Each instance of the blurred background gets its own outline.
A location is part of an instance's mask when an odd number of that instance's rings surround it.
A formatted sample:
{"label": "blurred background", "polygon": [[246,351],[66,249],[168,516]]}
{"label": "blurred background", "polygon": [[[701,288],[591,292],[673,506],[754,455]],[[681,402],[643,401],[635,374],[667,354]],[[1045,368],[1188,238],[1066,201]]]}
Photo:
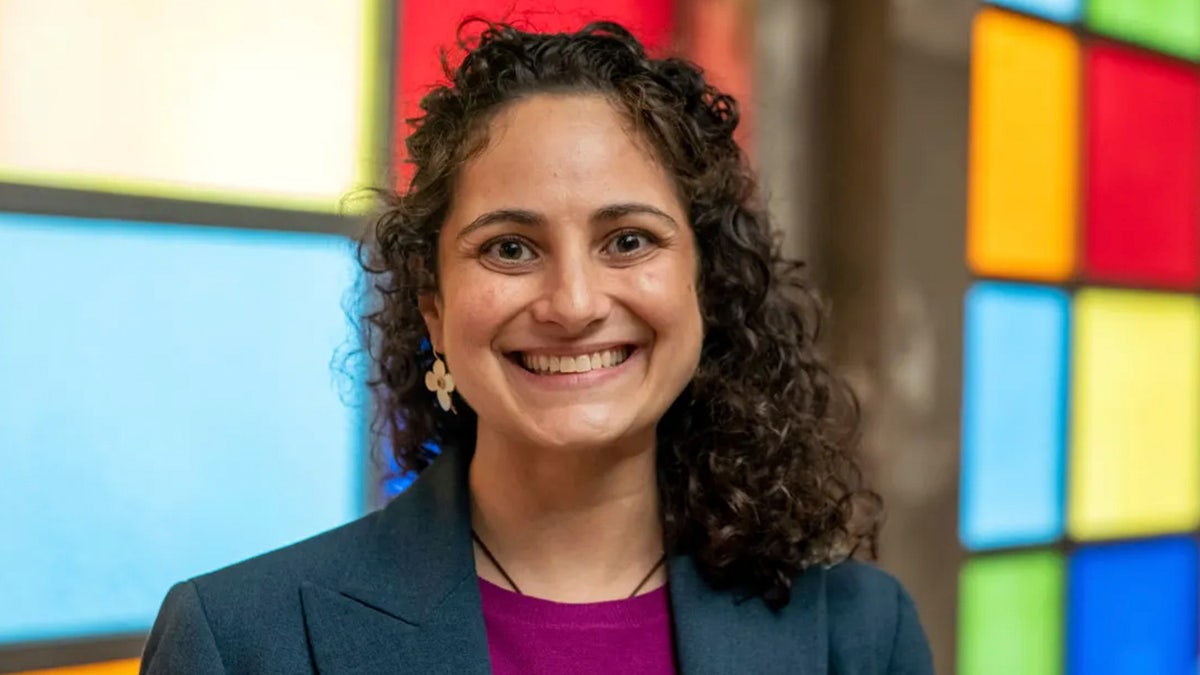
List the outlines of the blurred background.
{"label": "blurred background", "polygon": [[743,104],[743,136],[788,253],[807,260],[833,307],[827,345],[863,397],[867,422],[863,461],[889,508],[880,564],[904,581],[917,601],[941,674],[1196,674],[1200,478],[1200,0],[492,0],[3,0],[0,4],[0,672],[129,673],[169,584],[352,520],[404,486],[384,481],[368,450],[365,405],[353,361],[356,274],[352,241],[364,228],[355,189],[395,183],[406,119],[439,73],[438,52],[468,13],[547,30],[573,29],[595,18],[620,20],[658,51],[692,58]]}

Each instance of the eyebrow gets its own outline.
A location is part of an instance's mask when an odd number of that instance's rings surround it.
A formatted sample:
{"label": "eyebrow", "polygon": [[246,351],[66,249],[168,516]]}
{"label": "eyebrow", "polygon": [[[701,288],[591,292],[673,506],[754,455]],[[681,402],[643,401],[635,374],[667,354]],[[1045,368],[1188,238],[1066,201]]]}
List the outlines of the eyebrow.
{"label": "eyebrow", "polygon": [[[543,215],[527,209],[505,208],[486,212],[475,218],[458,233],[456,239],[462,239],[477,229],[500,222],[504,222],[527,226],[545,225],[547,221]],[[644,214],[664,219],[677,229],[679,225],[675,219],[665,212],[651,205],[638,202],[626,202],[606,205],[594,211],[590,219],[593,222],[613,221],[629,215]]]}

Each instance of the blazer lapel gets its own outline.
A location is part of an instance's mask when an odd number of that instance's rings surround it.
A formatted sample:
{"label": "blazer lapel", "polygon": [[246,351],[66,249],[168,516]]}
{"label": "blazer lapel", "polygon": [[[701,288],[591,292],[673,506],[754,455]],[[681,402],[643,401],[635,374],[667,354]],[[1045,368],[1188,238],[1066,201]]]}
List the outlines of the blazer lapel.
{"label": "blazer lapel", "polygon": [[[466,475],[470,455],[447,449],[413,486],[376,515],[367,545],[360,552],[349,551],[345,577],[333,589],[307,582],[300,589],[304,617],[315,666],[321,674],[410,672],[485,675],[491,670],[472,549]],[[801,575],[794,584],[791,603],[781,611],[772,611],[758,598],[741,599],[734,592],[714,590],[703,580],[691,556],[677,556],[670,559],[669,587],[680,675],[721,675],[740,672],[822,675],[828,671],[824,570],[818,567]]]}
{"label": "blazer lapel", "polygon": [[671,561],[669,587],[680,675],[720,675],[732,673],[824,675],[828,671],[827,650],[827,632],[823,568],[817,567],[802,574],[794,584],[791,603],[780,611],[773,611],[759,598],[739,598],[734,592],[714,590],[702,579],[694,561],[688,556],[676,556]]}
{"label": "blazer lapel", "polygon": [[448,449],[425,471],[415,484],[377,515],[366,547],[348,562],[346,576],[335,589],[306,583],[300,588],[304,615],[316,670],[324,675],[343,673],[491,673],[486,636],[471,544],[466,483],[468,459]]}

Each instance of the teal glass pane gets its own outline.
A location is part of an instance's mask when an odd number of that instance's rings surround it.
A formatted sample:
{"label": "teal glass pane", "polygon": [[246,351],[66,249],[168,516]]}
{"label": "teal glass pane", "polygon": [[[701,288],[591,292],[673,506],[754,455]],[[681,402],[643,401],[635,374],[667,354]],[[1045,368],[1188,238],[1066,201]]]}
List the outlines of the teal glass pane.
{"label": "teal glass pane", "polygon": [[0,644],[145,631],[171,583],[309,536],[350,520],[363,509],[362,424],[355,393],[332,367],[335,353],[353,334],[342,303],[356,277],[350,242],[337,236],[0,214],[0,566]]}
{"label": "teal glass pane", "polygon": [[960,538],[966,548],[974,550],[1052,542],[1062,535],[1063,523],[1069,297],[1062,289],[1009,283],[983,282],[967,293],[965,313],[962,455],[960,482]]}
{"label": "teal glass pane", "polygon": [[1053,21],[1061,23],[1073,23],[1079,20],[1082,10],[1083,0],[991,0],[991,4],[1038,16]]}
{"label": "teal glass pane", "polygon": [[1200,60],[1200,0],[1089,0],[1086,11],[1086,24],[1092,30],[1098,33],[1192,60]]}

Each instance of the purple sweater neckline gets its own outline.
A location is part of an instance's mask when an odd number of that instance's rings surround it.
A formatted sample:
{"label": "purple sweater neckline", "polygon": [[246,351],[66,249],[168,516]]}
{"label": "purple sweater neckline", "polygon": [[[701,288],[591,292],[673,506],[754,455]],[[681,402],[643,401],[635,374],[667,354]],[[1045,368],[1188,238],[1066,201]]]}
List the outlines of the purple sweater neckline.
{"label": "purple sweater neckline", "polygon": [[667,586],[664,585],[632,598],[588,603],[565,603],[520,594],[479,577],[479,585],[485,614],[508,621],[561,626],[586,627],[623,626],[660,621],[668,611]]}

